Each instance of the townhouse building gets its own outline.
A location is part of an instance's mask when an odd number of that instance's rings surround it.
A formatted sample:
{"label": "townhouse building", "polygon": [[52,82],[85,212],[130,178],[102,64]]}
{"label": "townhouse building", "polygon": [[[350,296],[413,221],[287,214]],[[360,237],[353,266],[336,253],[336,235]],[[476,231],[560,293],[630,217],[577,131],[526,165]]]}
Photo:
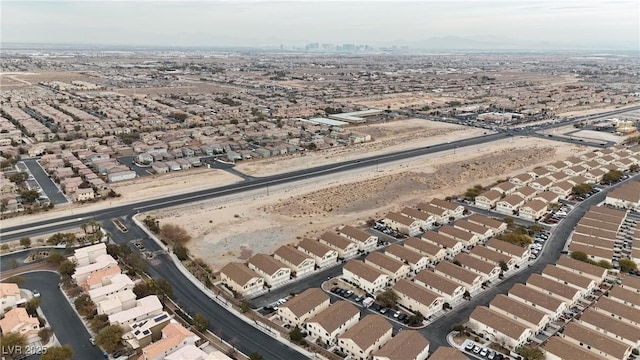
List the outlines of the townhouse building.
{"label": "townhouse building", "polygon": [[221,282],[236,293],[242,296],[248,296],[263,289],[264,285],[264,279],[259,274],[252,270],[244,264],[235,262],[230,262],[223,267],[220,271]]}
{"label": "townhouse building", "polygon": [[579,346],[602,358],[623,360],[628,358],[632,351],[632,347],[620,341],[614,339],[601,333],[588,328],[576,322],[569,322],[560,336],[566,341]]}
{"label": "townhouse building", "polygon": [[371,252],[365,259],[365,264],[371,266],[388,275],[392,282],[396,282],[401,279],[407,277],[410,271],[410,267],[402,261],[398,260],[379,252]]}
{"label": "townhouse building", "polygon": [[310,288],[291,298],[277,309],[277,313],[283,323],[290,325],[292,327],[299,326],[306,321],[326,309],[330,306],[330,298],[321,288]]}
{"label": "townhouse building", "polygon": [[378,269],[359,260],[354,259],[347,262],[343,268],[343,279],[348,282],[366,291],[367,293],[372,294],[382,290],[389,285],[392,281],[388,274],[385,273]]}
{"label": "townhouse building", "polygon": [[539,291],[519,283],[517,283],[512,287],[508,293],[508,296],[521,302],[544,312],[549,315],[550,320],[554,321],[558,319],[567,308],[567,303],[551,295],[548,295]]}
{"label": "townhouse building", "polygon": [[432,231],[428,231],[423,233],[421,239],[426,242],[430,243],[445,249],[447,254],[447,258],[451,259],[460,252],[464,249],[464,244],[450,237],[445,236],[437,232]]}
{"label": "townhouse building", "polygon": [[247,264],[248,268],[259,274],[264,279],[264,283],[269,287],[277,286],[286,282],[291,279],[291,269],[273,257],[266,254],[257,254],[248,259]]}
{"label": "townhouse building", "polygon": [[397,212],[389,212],[382,221],[390,228],[401,233],[406,234],[410,236],[416,236],[422,232],[421,227],[421,222]]}
{"label": "townhouse building", "polygon": [[528,338],[533,335],[531,329],[523,325],[519,322],[501,314],[484,306],[477,306],[469,317],[468,326],[476,332],[491,340],[500,344],[509,350],[513,350],[525,344]]}
{"label": "townhouse building", "polygon": [[312,239],[304,238],[298,244],[296,248],[305,254],[310,256],[314,258],[317,268],[324,268],[332,265],[336,263],[338,259],[338,252],[330,247]]}
{"label": "townhouse building", "polygon": [[492,238],[487,242],[485,246],[489,249],[497,252],[504,255],[509,256],[515,260],[517,267],[521,266],[529,260],[531,254],[529,249],[525,248],[494,238]]}
{"label": "townhouse building", "polygon": [[479,289],[483,282],[482,276],[478,274],[446,261],[440,263],[434,268],[436,273],[444,277],[465,287],[466,290],[471,293]]}
{"label": "townhouse building", "polygon": [[315,338],[322,343],[328,345],[334,345],[338,337],[341,335],[360,320],[360,312],[358,308],[349,302],[345,301],[337,301],[326,309],[321,311],[316,315],[309,319],[305,324],[305,328],[308,332],[310,338]]}
{"label": "townhouse building", "polygon": [[489,304],[489,309],[501,314],[509,318],[517,321],[532,330],[533,335],[544,329],[551,319],[548,314],[524,303],[509,297],[503,294],[497,294]]}
{"label": "townhouse building", "polygon": [[491,282],[497,280],[501,272],[500,266],[477,258],[466,253],[459,253],[453,260],[460,263],[463,268],[471,271],[481,276],[483,282]]}
{"label": "townhouse building", "polygon": [[479,208],[487,210],[492,209],[496,206],[497,202],[502,198],[502,193],[497,190],[490,190],[482,193],[476,196],[474,200],[475,205]]}
{"label": "townhouse building", "polygon": [[415,237],[410,237],[405,240],[404,245],[405,248],[411,251],[413,251],[425,257],[430,261],[428,265],[435,264],[443,260],[447,257],[447,249],[428,241],[422,240]]}
{"label": "townhouse building", "polygon": [[444,225],[438,230],[438,234],[448,237],[462,243],[462,245],[468,249],[478,244],[480,240],[479,236],[475,234],[455,227],[451,225]]}
{"label": "townhouse building", "polygon": [[398,296],[398,303],[413,312],[419,311],[426,318],[427,318],[441,309],[444,302],[444,298],[437,294],[428,290],[424,287],[413,282],[407,279],[401,279],[391,288]]}
{"label": "townhouse building", "polygon": [[504,198],[503,198],[496,203],[496,212],[507,215],[514,215],[523,204],[524,204],[525,200],[521,196],[517,195],[510,195]]}
{"label": "townhouse building", "polygon": [[553,264],[548,264],[540,275],[572,287],[580,291],[582,296],[590,292],[599,284],[591,278],[568,271]]}
{"label": "townhouse building", "polygon": [[385,249],[385,255],[404,263],[408,265],[412,273],[416,273],[426,268],[431,264],[431,260],[429,256],[420,253],[404,246],[393,244]]}
{"label": "townhouse building", "polygon": [[378,237],[374,235],[370,234],[365,231],[359,229],[349,225],[346,225],[339,231],[340,235],[358,244],[359,250],[363,252],[373,251],[377,246],[378,241]]}
{"label": "townhouse building", "polygon": [[432,292],[441,296],[446,303],[453,304],[462,298],[466,290],[464,286],[441,275],[429,270],[424,270],[415,275],[414,282],[417,284],[424,287]]}
{"label": "townhouse building", "polygon": [[380,315],[367,315],[360,321],[343,334],[338,337],[338,346],[341,352],[348,355],[351,359],[364,360],[370,359],[373,352],[381,349],[383,345],[391,339],[393,327],[385,318]]}
{"label": "townhouse building", "polygon": [[582,294],[580,290],[550,278],[535,273],[530,275],[526,282],[526,286],[551,296],[553,296],[567,303],[569,307],[574,306],[582,298]]}
{"label": "townhouse building", "polygon": [[318,241],[330,247],[338,252],[338,258],[342,259],[346,259],[354,257],[358,254],[359,246],[355,243],[333,232],[328,231],[324,233],[319,237]]}
{"label": "townhouse building", "polygon": [[552,360],[561,360],[575,358],[583,360],[601,360],[601,357],[590,351],[580,346],[568,341],[561,337],[557,336],[551,336],[542,347],[545,353],[545,359]]}
{"label": "townhouse building", "polygon": [[290,245],[283,245],[274,252],[274,258],[290,268],[293,276],[301,277],[314,271],[316,262],[314,258],[298,250],[294,247]]}
{"label": "townhouse building", "polygon": [[373,353],[373,360],[425,360],[429,353],[430,342],[418,332],[414,330],[402,330],[390,340],[379,350]]}

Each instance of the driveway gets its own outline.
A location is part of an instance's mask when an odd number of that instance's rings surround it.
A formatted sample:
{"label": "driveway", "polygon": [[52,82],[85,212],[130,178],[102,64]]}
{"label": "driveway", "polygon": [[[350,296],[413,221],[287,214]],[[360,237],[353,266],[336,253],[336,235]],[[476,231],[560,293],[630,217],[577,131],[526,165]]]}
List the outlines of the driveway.
{"label": "driveway", "polygon": [[58,274],[51,272],[34,272],[21,275],[26,281],[22,287],[31,290],[38,290],[41,295],[41,308],[49,324],[53,329],[57,338],[61,344],[69,344],[73,349],[74,354],[73,359],[81,360],[90,359],[99,359],[103,358],[103,354],[98,347],[92,346],[88,339],[92,336],[87,331],[80,319],[58,287],[59,279]]}

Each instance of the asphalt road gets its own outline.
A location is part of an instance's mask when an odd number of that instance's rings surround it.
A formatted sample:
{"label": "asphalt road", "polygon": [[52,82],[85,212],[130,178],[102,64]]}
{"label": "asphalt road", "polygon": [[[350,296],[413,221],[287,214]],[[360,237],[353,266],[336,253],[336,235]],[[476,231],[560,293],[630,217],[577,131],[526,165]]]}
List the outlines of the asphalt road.
{"label": "asphalt road", "polygon": [[40,187],[46,194],[52,203],[56,205],[69,203],[64,195],[57,186],[37,162],[37,159],[26,159],[21,161],[26,165],[30,172],[38,183]]}
{"label": "asphalt road", "polygon": [[[515,132],[511,130],[503,133],[492,134],[441,144],[352,160],[260,178],[249,178],[242,182],[216,188],[140,202],[136,204],[123,205],[90,212],[83,213],[81,219],[76,215],[63,216],[59,218],[34,222],[29,224],[3,228],[3,233],[8,234],[0,238],[0,242],[15,240],[25,236],[33,236],[41,234],[54,232],[76,227],[85,222],[87,218],[92,218],[98,221],[108,220],[126,214],[134,213],[140,211],[149,211],[242,192],[296,181],[323,175],[335,174],[344,171],[357,169],[418,156],[453,150],[463,147],[489,143],[513,135],[514,139],[518,135],[534,136],[535,132],[530,130]],[[640,105],[627,109],[610,111],[598,114],[574,118],[568,121],[543,126],[538,130],[544,130],[567,125],[575,122],[589,120],[634,110],[640,109]],[[35,164],[40,170],[42,175],[46,176],[43,170]],[[33,229],[37,226],[45,226],[39,229]],[[61,225],[61,221],[68,221]],[[574,141],[579,144],[582,142]]]}
{"label": "asphalt road", "polygon": [[34,272],[21,275],[25,280],[25,284],[21,287],[33,290],[38,290],[41,295],[41,308],[50,326],[53,328],[57,338],[61,344],[68,344],[72,346],[74,353],[73,359],[81,360],[92,359],[99,359],[103,358],[103,354],[98,347],[92,345],[89,341],[90,335],[73,309],[58,287],[59,279],[58,274],[51,272]]}
{"label": "asphalt road", "polygon": [[116,159],[122,164],[128,166],[131,170],[135,171],[138,177],[142,177],[151,175],[152,174],[148,171],[152,168],[150,167],[141,167],[137,165],[133,162],[135,158],[134,156],[123,156]]}
{"label": "asphalt road", "polygon": [[154,258],[148,261],[149,265],[147,272],[151,277],[164,279],[170,283],[173,289],[172,299],[189,314],[193,315],[197,312],[204,314],[210,321],[210,330],[216,333],[221,333],[221,337],[228,342],[236,341],[238,350],[245,354],[256,352],[262,354],[265,360],[288,359],[306,359],[301,354],[242,321],[217,303],[212,300],[188,280],[184,276],[177,268],[167,254],[163,252],[157,243],[151,239],[132,222],[131,215],[120,218],[121,222],[128,227],[128,231],[124,233],[117,230],[112,222],[105,223],[105,229],[110,231],[112,240],[118,244],[127,243],[135,252],[141,252],[133,245],[133,241],[140,241],[144,247],[143,252],[155,253]]}

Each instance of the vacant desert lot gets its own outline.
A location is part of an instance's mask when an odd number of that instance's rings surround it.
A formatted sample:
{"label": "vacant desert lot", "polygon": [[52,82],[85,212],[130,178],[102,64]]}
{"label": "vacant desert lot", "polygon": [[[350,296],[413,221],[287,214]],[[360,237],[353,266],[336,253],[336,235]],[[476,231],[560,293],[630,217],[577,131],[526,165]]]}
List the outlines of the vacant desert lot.
{"label": "vacant desert lot", "polygon": [[367,143],[336,147],[317,152],[309,152],[270,159],[264,159],[238,163],[236,168],[244,173],[256,176],[264,176],[337,162],[392,152],[416,148],[429,145],[473,137],[481,135],[488,131],[485,130],[419,119],[405,119],[386,123],[354,126],[347,129],[371,135],[373,141]]}
{"label": "vacant desert lot", "polygon": [[282,244],[293,242],[302,237],[316,235],[344,224],[362,223],[370,217],[379,217],[388,211],[434,198],[461,193],[468,187],[478,183],[486,185],[535,166],[574,155],[579,152],[588,151],[586,147],[550,141],[537,138],[510,138],[486,145],[466,148],[390,164],[380,165],[377,172],[375,167],[318,178],[304,182],[269,188],[269,192],[261,190],[176,208],[159,211],[152,214],[163,222],[180,224],[190,230],[193,240],[187,245],[193,253],[215,267],[219,267],[229,261],[247,258],[250,254],[260,252],[269,253]]}

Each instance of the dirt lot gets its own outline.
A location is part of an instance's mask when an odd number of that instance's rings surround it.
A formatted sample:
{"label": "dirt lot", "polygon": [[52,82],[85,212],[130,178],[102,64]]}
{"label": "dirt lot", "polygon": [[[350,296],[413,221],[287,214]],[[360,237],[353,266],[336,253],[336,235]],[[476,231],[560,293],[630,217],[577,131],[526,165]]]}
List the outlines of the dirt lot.
{"label": "dirt lot", "polygon": [[388,108],[394,110],[404,108],[411,106],[440,105],[452,101],[462,101],[465,99],[438,95],[430,93],[398,93],[396,94],[348,98],[349,99],[335,99],[339,102],[341,101],[351,103],[366,107],[384,109]]}
{"label": "dirt lot", "polygon": [[236,168],[244,173],[256,176],[265,176],[283,172],[297,170],[325,164],[332,162],[337,162],[385,153],[398,151],[420,147],[448,141],[453,141],[482,135],[486,130],[472,128],[456,125],[419,119],[407,119],[378,124],[362,125],[348,128],[351,130],[371,135],[374,141],[345,147],[339,147],[328,149],[318,152],[307,152],[282,158],[266,159],[239,163]]}
{"label": "dirt lot", "polygon": [[282,244],[294,242],[303,237],[311,237],[344,224],[364,223],[369,217],[378,217],[389,211],[436,197],[458,194],[468,187],[479,183],[487,185],[537,165],[568,157],[582,151],[588,151],[586,147],[554,142],[535,138],[509,138],[492,144],[460,149],[455,154],[451,151],[381,166],[376,172],[375,168],[342,173],[339,178],[334,175],[294,184],[271,188],[268,194],[263,190],[172,209],[161,210],[152,214],[164,222],[174,223],[184,226],[190,230],[194,240],[188,245],[192,252],[217,268],[229,261],[243,259],[257,252],[269,253]]}

